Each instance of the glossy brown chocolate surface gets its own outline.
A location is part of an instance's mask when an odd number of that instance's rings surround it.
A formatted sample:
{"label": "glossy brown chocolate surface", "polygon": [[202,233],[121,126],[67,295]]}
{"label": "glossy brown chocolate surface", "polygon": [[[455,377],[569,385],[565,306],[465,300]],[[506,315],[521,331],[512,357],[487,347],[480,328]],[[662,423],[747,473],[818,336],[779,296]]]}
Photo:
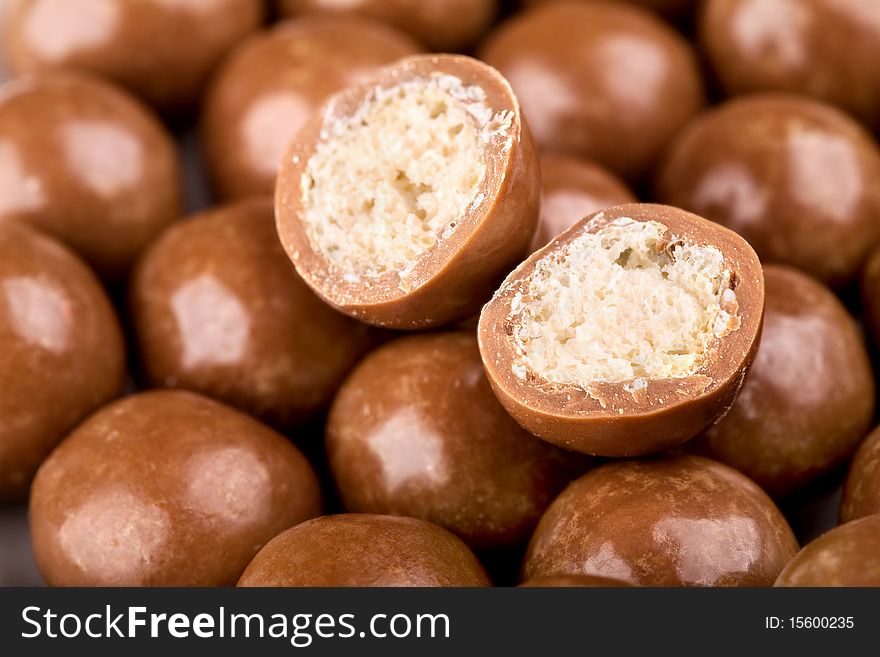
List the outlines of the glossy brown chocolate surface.
{"label": "glossy brown chocolate surface", "polygon": [[46,461],[34,481],[30,505],[31,533],[38,565],[50,585],[79,586],[214,586],[234,584],[255,553],[278,532],[321,513],[321,494],[313,468],[293,444],[261,423],[229,407],[196,394],[182,391],[154,391],[131,396],[104,408],[78,427]]}
{"label": "glossy brown chocolate surface", "polygon": [[[619,205],[585,218],[524,262],[505,281],[481,312],[478,330],[480,349],[487,375],[497,397],[519,424],[535,435],[567,449],[602,456],[638,456],[668,449],[691,439],[728,411],[744,381],[757,348],[763,314],[764,284],[759,260],[747,243],[736,234],[705,219],[676,208],[652,204]],[[530,279],[540,259],[554,257],[585,230],[594,233],[621,216],[640,222],[655,221],[668,228],[664,239],[714,247],[722,252],[725,267],[731,270],[741,324],[736,330],[712,342],[699,369],[687,377],[647,380],[645,387],[635,392],[629,380],[619,383],[595,382],[585,390],[579,386],[550,382],[529,369],[522,378],[513,367],[516,354],[513,301],[526,295]]]}
{"label": "glossy brown chocolate surface", "polygon": [[645,586],[769,586],[797,551],[797,542],[784,517],[766,494],[745,476],[722,464],[696,456],[679,456],[645,460],[612,462],[590,471],[564,491],[544,514],[533,537],[523,565],[523,578],[582,574],[610,577]]}
{"label": "glossy brown chocolate surface", "polygon": [[452,52],[472,44],[485,33],[498,11],[498,0],[347,0],[341,4],[338,0],[277,0],[281,16],[292,16],[311,13],[339,13],[359,15],[385,22],[409,34],[432,50],[442,52]]}
{"label": "glossy brown chocolate surface", "polygon": [[380,23],[354,17],[308,17],[281,23],[248,39],[228,57],[213,79],[204,98],[201,119],[201,145],[216,195],[223,199],[272,194],[279,165],[292,140],[305,123],[314,115],[329,96],[372,73],[375,69],[420,51],[420,46],[408,36]]}
{"label": "glossy brown chocolate surface", "polygon": [[772,262],[793,265],[836,287],[853,280],[880,235],[880,150],[873,138],[854,121],[838,110],[805,98],[779,94],[765,94],[729,101],[692,122],[676,139],[657,175],[658,199],[705,216],[745,236],[765,263]]}
{"label": "glossy brown chocolate surface", "polygon": [[370,354],[353,372],[334,401],[327,427],[327,449],[331,469],[347,511],[404,515],[422,518],[452,531],[474,549],[491,549],[525,543],[545,508],[570,480],[586,470],[590,461],[547,444],[520,428],[496,400],[486,379],[475,336],[470,332],[446,332],[400,338]]}
{"label": "glossy brown chocolate surface", "polygon": [[66,433],[89,413],[121,392],[125,373],[125,357],[123,339],[117,318],[102,288],[90,270],[66,248],[24,226],[0,224],[0,399],[0,504],[25,498],[36,469]]}
{"label": "glossy brown chocolate surface", "polygon": [[880,430],[875,429],[864,441],[859,447],[851,464],[845,484],[840,512],[840,521],[844,523],[869,515],[880,514]]}
{"label": "glossy brown chocolate surface", "polygon": [[873,127],[880,127],[880,68],[876,65],[880,58],[880,4],[869,0],[707,0],[702,9],[699,26],[700,40],[714,71],[728,94],[741,94],[762,91],[786,91],[810,96],[843,108]]}
{"label": "glossy brown chocolate surface", "polygon": [[[602,1],[623,4],[629,4],[660,12],[674,16],[678,16],[692,10],[697,3],[697,0],[604,0]],[[527,7],[549,4],[552,2],[562,2],[567,0],[522,0],[522,3]],[[593,2],[596,0],[580,0],[584,2]]]}
{"label": "glossy brown chocolate surface", "polygon": [[530,248],[533,253],[589,214],[615,205],[637,202],[634,193],[617,177],[594,163],[569,156],[546,154],[541,157],[542,183],[542,199],[538,226]]}
{"label": "glossy brown chocolate surface", "polygon": [[144,246],[168,224],[179,217],[181,209],[181,187],[179,163],[171,137],[152,114],[130,96],[96,79],[65,74],[38,78],[30,78],[6,83],[0,92],[0,223],[19,220],[33,225],[68,244],[106,277],[121,277]]}
{"label": "glossy brown chocolate surface", "polygon": [[[332,97],[322,111],[303,130],[285,157],[278,175],[275,208],[277,225],[282,244],[305,282],[330,305],[364,322],[396,329],[415,329],[447,325],[472,316],[487,301],[502,278],[521,260],[537,225],[540,199],[540,168],[537,151],[510,86],[495,70],[472,58],[453,55],[413,56],[383,69],[360,84]],[[353,280],[333,265],[309,237],[304,219],[302,176],[321,139],[325,123],[352,115],[377,87],[388,88],[404,82],[441,74],[457,77],[464,85],[479,87],[485,94],[485,102],[494,115],[509,111],[510,123],[506,130],[493,132],[483,149],[485,170],[476,199],[461,216],[454,230],[421,253],[404,275],[391,270],[365,280]]]}
{"label": "glossy brown chocolate surface", "polygon": [[105,77],[121,85],[162,109],[179,110],[192,104],[209,74],[229,49],[261,23],[265,10],[261,0],[30,0],[11,0],[5,27],[4,49],[9,66],[17,73],[35,74],[59,70],[82,70]]}
{"label": "glossy brown chocolate surface", "polygon": [[299,278],[277,239],[271,199],[255,199],[209,211],[172,226],[147,250],[134,276],[130,296],[144,374],[152,386],[179,387],[194,390],[241,408],[280,428],[290,429],[327,405],[347,373],[372,344],[372,329],[334,311],[317,298]]}
{"label": "glossy brown chocolate surface", "polygon": [[611,588],[632,587],[633,585],[628,582],[618,579],[593,575],[569,575],[565,576],[557,576],[541,577],[529,580],[520,584],[520,587],[533,588],[577,588],[581,587],[598,588]]}
{"label": "glossy brown chocolate surface", "polygon": [[774,585],[781,587],[880,587],[880,516],[874,515],[847,523],[831,530],[804,547],[784,569]]}
{"label": "glossy brown chocolate surface", "polygon": [[783,497],[842,464],[851,457],[872,424],[875,401],[875,383],[869,359],[859,327],[833,293],[815,280],[791,268],[769,265],[764,268],[765,296],[764,325],[756,358],[744,386],[729,413],[690,446],[701,453],[731,465],[747,475],[774,497]]}
{"label": "glossy brown chocolate surface", "polygon": [[369,514],[344,514],[318,518],[289,529],[275,538],[259,552],[244,572],[238,585],[248,587],[475,587],[489,586],[490,582],[483,568],[471,551],[457,537],[438,527],[419,519]]}
{"label": "glossy brown chocolate surface", "polygon": [[562,152],[591,159],[630,180],[645,175],[673,135],[704,105],[704,93],[695,55],[686,41],[653,14],[623,4],[555,2],[514,17],[492,32],[480,48],[480,57],[503,73],[515,90],[540,147],[545,151]]}

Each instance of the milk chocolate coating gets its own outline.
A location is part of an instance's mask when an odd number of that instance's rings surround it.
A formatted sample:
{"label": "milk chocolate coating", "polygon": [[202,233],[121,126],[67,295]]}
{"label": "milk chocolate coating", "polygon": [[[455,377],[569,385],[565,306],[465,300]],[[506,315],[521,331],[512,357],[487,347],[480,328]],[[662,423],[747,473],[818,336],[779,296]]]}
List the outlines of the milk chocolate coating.
{"label": "milk chocolate coating", "polygon": [[567,575],[596,575],[648,586],[770,586],[799,547],[783,515],[764,492],[746,477],[725,465],[696,456],[685,455],[646,460],[622,461],[606,464],[584,475],[561,494],[543,516],[529,546],[523,567],[523,579]]}
{"label": "milk chocolate coating", "polygon": [[308,17],[282,23],[245,41],[225,61],[210,84],[204,99],[200,130],[202,148],[215,193],[222,199],[272,194],[279,165],[291,141],[330,95],[369,75],[377,68],[421,51],[419,45],[409,37],[383,24],[355,17]]}
{"label": "milk chocolate coating", "polygon": [[694,52],[683,38],[651,13],[621,4],[562,2],[539,7],[510,19],[489,36],[480,49],[480,58],[501,71],[514,88],[541,149],[545,151],[562,152],[591,159],[628,179],[637,179],[648,171],[671,138],[704,104],[704,91]]}
{"label": "milk chocolate coating", "polygon": [[538,227],[531,245],[531,253],[540,248],[589,214],[615,205],[637,202],[634,193],[617,177],[594,163],[563,155],[546,154],[541,157],[542,183],[542,197]]}
{"label": "milk chocolate coating", "polygon": [[470,550],[454,535],[430,523],[412,518],[366,514],[345,514],[322,517],[305,522],[282,533],[267,544],[256,556],[244,572],[238,584],[243,587],[479,587],[491,585],[484,569]]}
{"label": "milk chocolate coating", "polygon": [[790,264],[836,287],[850,281],[858,273],[872,246],[880,239],[880,152],[873,138],[854,121],[834,108],[807,99],[780,94],[765,94],[729,101],[691,123],[676,139],[658,173],[657,192],[660,201],[688,209],[739,232],[753,246],[763,261]]}
{"label": "milk chocolate coating", "polygon": [[773,496],[781,498],[837,467],[850,458],[872,424],[875,401],[875,384],[869,359],[859,327],[840,302],[827,288],[806,275],[787,267],[770,265],[765,267],[765,308],[763,329],[757,354],[748,378],[730,412],[691,446],[700,453],[728,464],[746,474]]}
{"label": "milk chocolate coating", "polygon": [[278,532],[321,513],[321,496],[315,472],[297,448],[274,431],[234,409],[191,392],[155,391],[132,396],[106,407],[78,427],[44,463],[33,484],[30,507],[31,532],[37,563],[50,585],[79,586],[213,586],[234,584],[255,553]]}
{"label": "milk chocolate coating", "polygon": [[619,579],[592,575],[568,575],[566,576],[555,576],[541,577],[529,580],[519,585],[520,587],[531,588],[575,588],[579,587],[600,588],[607,588],[612,587],[616,588],[631,587],[634,585]]}
{"label": "milk chocolate coating", "polygon": [[422,518],[452,531],[474,549],[491,549],[525,543],[545,508],[570,480],[585,471],[589,464],[584,458],[558,449],[528,434],[508,415],[492,393],[484,373],[475,335],[467,331],[403,337],[368,355],[347,380],[333,404],[327,427],[327,447],[330,465],[347,511],[398,514]]}
{"label": "milk chocolate coating", "polygon": [[[604,0],[602,1],[634,5],[676,17],[692,10],[698,0]],[[549,4],[552,2],[560,2],[566,0],[522,0],[522,4],[528,7]],[[592,2],[596,0],[580,0],[586,2]]]}
{"label": "milk chocolate coating", "polygon": [[774,585],[781,587],[880,587],[880,516],[874,515],[836,527],[804,547],[784,569]]}
{"label": "milk chocolate coating", "polygon": [[282,16],[292,16],[308,13],[339,13],[363,16],[385,22],[409,34],[434,51],[445,52],[456,51],[473,43],[484,34],[498,11],[498,0],[347,0],[343,3],[333,0],[278,0],[278,7]]}
{"label": "milk chocolate coating", "polygon": [[700,41],[716,75],[728,94],[741,94],[762,91],[785,91],[809,96],[841,107],[871,126],[880,127],[880,22],[880,3],[860,0],[707,0],[702,8],[699,24]]}
{"label": "milk chocolate coating", "polygon": [[125,359],[123,337],[115,314],[102,288],[90,270],[65,247],[25,226],[0,224],[0,504],[24,498],[38,467],[67,432],[90,412],[120,393],[125,373]]}
{"label": "milk chocolate coating", "polygon": [[19,0],[12,0],[5,26],[4,51],[11,69],[17,73],[37,74],[60,70],[77,70],[90,72],[116,82],[160,108],[171,111],[184,109],[195,101],[206,78],[227,51],[261,23],[265,11],[262,0]]}
{"label": "milk chocolate coating", "polygon": [[179,217],[181,209],[181,182],[176,150],[169,134],[146,108],[123,92],[94,78],[64,74],[7,82],[0,93],[0,191],[0,221],[24,221],[67,243],[105,276],[113,278],[123,275],[140,250],[168,224]]}
{"label": "milk chocolate coating", "polygon": [[209,211],[169,228],[146,252],[133,279],[131,298],[144,372],[150,385],[191,389],[237,406],[280,428],[291,429],[327,405],[350,369],[372,344],[372,329],[330,309],[301,281],[279,243],[275,229],[272,202],[267,199],[255,199]]}
{"label": "milk chocolate coating", "polygon": [[[478,330],[480,350],[490,384],[502,404],[520,425],[543,439],[567,449],[602,456],[636,456],[658,452],[681,444],[703,431],[730,408],[748,372],[757,349],[763,313],[764,285],[760,262],[748,244],[736,234],[705,219],[676,208],[651,204],[631,204],[617,206],[587,217],[552,241],[548,246],[532,255],[506,279],[490,302],[482,309]],[[512,303],[524,293],[540,259],[552,257],[586,230],[595,232],[620,216],[637,221],[656,221],[668,228],[665,239],[715,247],[722,252],[725,267],[731,270],[741,323],[737,329],[723,337],[714,339],[697,371],[688,377],[647,380],[647,386],[634,393],[630,381],[616,383],[596,382],[586,390],[578,386],[548,382],[530,370],[523,379],[514,372],[515,347]]]}
{"label": "milk chocolate coating", "polygon": [[[304,127],[284,158],[278,177],[275,206],[277,226],[283,246],[305,282],[330,305],[362,321],[391,328],[417,329],[448,325],[474,315],[488,299],[499,282],[523,257],[537,225],[540,199],[540,167],[537,151],[512,90],[496,70],[468,57],[452,55],[411,56],[379,71],[373,76],[331,98],[320,113]],[[510,122],[505,131],[495,132],[484,145],[485,172],[476,199],[461,216],[454,230],[421,254],[405,276],[394,270],[369,279],[369,286],[362,280],[353,281],[336,268],[309,237],[304,218],[302,176],[320,141],[325,122],[352,115],[378,86],[385,88],[436,74],[453,75],[466,85],[480,87],[493,114],[509,112]]]}
{"label": "milk chocolate coating", "polygon": [[860,446],[851,464],[845,485],[840,513],[840,521],[844,523],[869,515],[880,514],[880,430],[875,429]]}

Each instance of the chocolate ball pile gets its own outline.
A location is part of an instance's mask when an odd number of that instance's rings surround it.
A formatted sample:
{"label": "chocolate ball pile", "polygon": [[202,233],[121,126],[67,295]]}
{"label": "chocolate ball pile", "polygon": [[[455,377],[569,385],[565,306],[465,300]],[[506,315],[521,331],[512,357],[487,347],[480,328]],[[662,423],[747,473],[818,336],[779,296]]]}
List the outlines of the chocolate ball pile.
{"label": "chocolate ball pile", "polygon": [[880,586],[880,447],[875,384],[880,327],[880,3],[837,0],[352,0],[5,0],[2,48],[6,68],[0,96],[0,585],[45,583],[55,586]]}

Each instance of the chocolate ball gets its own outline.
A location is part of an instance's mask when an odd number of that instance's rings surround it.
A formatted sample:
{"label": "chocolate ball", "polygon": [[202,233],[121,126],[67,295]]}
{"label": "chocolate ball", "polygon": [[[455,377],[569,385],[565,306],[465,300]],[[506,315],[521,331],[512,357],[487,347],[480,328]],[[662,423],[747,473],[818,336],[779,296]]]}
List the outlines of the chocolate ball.
{"label": "chocolate ball", "polygon": [[880,68],[876,64],[880,59],[880,3],[861,0],[707,0],[703,6],[699,23],[699,35],[702,46],[720,83],[728,94],[742,94],[760,91],[785,91],[809,96],[841,107],[871,126],[880,127]]}
{"label": "chocolate ball", "polygon": [[133,278],[131,300],[144,372],[152,386],[180,387],[200,392],[239,407],[282,429],[291,429],[327,405],[350,369],[373,343],[372,329],[330,309],[302,282],[284,252],[276,234],[271,199],[253,199],[203,213],[169,228],[146,252]]}
{"label": "chocolate ball", "polygon": [[763,330],[755,361],[743,388],[729,413],[692,445],[696,451],[734,467],[750,477],[774,497],[784,497],[821,475],[833,470],[850,458],[872,424],[875,401],[875,385],[870,362],[859,327],[840,302],[828,289],[813,279],[791,268],[771,265],[765,267],[765,306]]}
{"label": "chocolate ball", "polygon": [[370,354],[353,372],[335,399],[327,425],[327,450],[331,469],[347,511],[406,515],[422,518],[450,530],[474,549],[498,548],[525,543],[545,508],[568,482],[589,466],[584,459],[551,446],[520,428],[497,401],[486,379],[475,336],[470,332],[448,332],[401,338]]}
{"label": "chocolate ball", "polygon": [[282,23],[247,40],[230,55],[213,78],[205,97],[201,119],[201,144],[215,193],[222,199],[273,194],[277,170],[293,138],[330,95],[363,78],[377,68],[420,50],[418,44],[407,36],[383,24],[355,17],[308,17]]}
{"label": "chocolate ball", "polygon": [[546,154],[541,157],[542,183],[542,199],[538,226],[530,248],[532,252],[542,247],[586,216],[615,205],[637,202],[634,193],[618,178],[598,165],[591,162],[563,155]]}
{"label": "chocolate ball", "polygon": [[831,530],[804,547],[784,569],[774,584],[779,587],[880,587],[880,516],[875,515],[849,522]]}
{"label": "chocolate ball", "polygon": [[729,101],[692,122],[676,139],[658,173],[657,194],[662,201],[695,212],[743,234],[764,261],[793,265],[836,287],[845,284],[854,278],[880,235],[880,150],[873,138],[854,121],[836,109],[808,99],[780,94],[765,94]]}
{"label": "chocolate ball", "polygon": [[156,106],[172,111],[185,108],[195,101],[206,78],[229,49],[261,23],[264,13],[263,0],[27,0],[12,0],[6,20],[4,48],[7,61],[14,72],[27,74],[61,70],[83,70],[99,75],[122,85]]}
{"label": "chocolate ball", "polygon": [[859,447],[851,464],[844,488],[842,503],[840,513],[840,521],[844,523],[866,516],[880,513],[880,429],[875,429]]}
{"label": "chocolate ball", "polygon": [[576,588],[580,587],[599,588],[631,587],[631,584],[622,580],[606,577],[590,575],[567,575],[569,576],[542,577],[529,580],[519,585],[520,587],[533,588]]}
{"label": "chocolate ball", "polygon": [[516,421],[534,435],[566,449],[599,456],[641,456],[671,449],[697,436],[726,413],[735,400],[757,351],[764,305],[764,281],[759,257],[739,235],[710,221],[677,208],[652,204],[625,204],[587,216],[521,264],[508,276],[481,313],[477,331],[481,355],[493,392]]}
{"label": "chocolate ball", "polygon": [[116,316],[102,288],[90,270],[76,257],[60,244],[24,226],[0,223],[0,504],[24,498],[38,467],[64,435],[89,413],[121,392],[125,374],[125,358],[123,338]]}
{"label": "chocolate ball", "polygon": [[485,33],[498,11],[498,0],[373,0],[347,0],[341,4],[338,0],[278,0],[278,8],[282,16],[292,16],[308,13],[338,13],[362,16],[385,22],[409,34],[434,51],[447,52],[455,51],[470,45]]}
{"label": "chocolate ball", "polygon": [[78,427],[44,463],[33,484],[30,506],[31,534],[38,566],[50,585],[79,586],[213,586],[234,584],[253,556],[267,541],[286,528],[320,514],[321,496],[315,472],[297,448],[274,431],[232,408],[193,393],[181,391],[155,391],[132,396],[105,407]]}
{"label": "chocolate ball", "polygon": [[523,566],[523,579],[564,575],[596,575],[648,586],[769,586],[798,549],[796,539],[780,511],[760,488],[743,475],[725,465],[696,456],[684,455],[646,460],[612,462],[590,471],[566,489],[545,512],[531,541]]}
{"label": "chocolate ball", "polygon": [[540,201],[540,169],[538,153],[513,91],[498,71],[473,58],[457,55],[419,55],[400,60],[330,98],[320,113],[307,123],[291,146],[278,172],[275,206],[277,228],[282,244],[303,280],[328,304],[363,322],[394,329],[420,329],[450,325],[471,317],[489,299],[502,278],[522,261],[537,225]]}
{"label": "chocolate ball", "polygon": [[481,48],[480,57],[499,70],[511,82],[539,144],[544,151],[562,152],[591,159],[626,178],[635,180],[648,171],[674,134],[702,107],[705,97],[695,54],[682,37],[651,13],[626,5],[599,3],[556,2],[513,17],[491,34]]}
{"label": "chocolate ball", "polygon": [[126,94],[94,78],[64,74],[7,82],[0,95],[0,221],[25,221],[63,241],[88,260],[100,274],[112,278],[121,277],[144,246],[168,224],[179,217],[181,210],[181,175],[175,147],[168,133],[148,110]]}
{"label": "chocolate ball", "polygon": [[238,584],[243,587],[479,587],[491,585],[484,569],[470,550],[454,535],[430,523],[412,518],[366,514],[344,514],[323,517],[305,522],[278,535],[259,552],[244,572]]}

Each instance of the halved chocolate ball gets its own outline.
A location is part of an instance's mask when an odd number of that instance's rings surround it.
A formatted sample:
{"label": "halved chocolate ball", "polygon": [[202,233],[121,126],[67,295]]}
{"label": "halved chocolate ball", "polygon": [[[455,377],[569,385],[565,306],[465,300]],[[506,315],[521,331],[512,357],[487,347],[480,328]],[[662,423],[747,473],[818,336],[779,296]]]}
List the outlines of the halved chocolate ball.
{"label": "halved chocolate ball", "polygon": [[586,218],[527,259],[506,280],[481,313],[478,331],[483,362],[496,395],[515,419],[533,434],[566,448],[597,455],[620,456],[641,455],[673,447],[695,436],[727,411],[734,400],[754,357],[762,321],[765,284],[758,258],[746,242],[730,230],[676,208],[650,204],[619,205]]}
{"label": "halved chocolate ball", "polygon": [[540,193],[540,171],[537,154],[510,86],[494,69],[462,55],[413,56],[381,71],[374,77],[333,97],[318,116],[299,133],[280,169],[276,190],[276,219],[282,243],[304,281],[332,306],[367,323],[403,329],[422,328],[452,323],[476,312],[501,279],[525,254],[536,226]]}

